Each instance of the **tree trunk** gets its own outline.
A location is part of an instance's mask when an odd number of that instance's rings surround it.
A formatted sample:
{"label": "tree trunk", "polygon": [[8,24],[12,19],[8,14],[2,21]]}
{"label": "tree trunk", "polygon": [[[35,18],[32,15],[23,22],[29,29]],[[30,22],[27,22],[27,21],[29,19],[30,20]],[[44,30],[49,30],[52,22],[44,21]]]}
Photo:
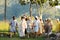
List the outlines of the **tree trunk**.
{"label": "tree trunk", "polygon": [[39,16],[41,20],[42,18],[42,4],[40,7],[40,11],[39,15],[41,16]]}
{"label": "tree trunk", "polygon": [[30,2],[30,18],[32,15],[32,4]]}
{"label": "tree trunk", "polygon": [[4,13],[5,11],[4,15],[4,19],[6,22],[6,0],[5,1],[5,6]]}
{"label": "tree trunk", "polygon": [[42,20],[42,4],[40,0],[40,5],[39,12],[39,16]]}

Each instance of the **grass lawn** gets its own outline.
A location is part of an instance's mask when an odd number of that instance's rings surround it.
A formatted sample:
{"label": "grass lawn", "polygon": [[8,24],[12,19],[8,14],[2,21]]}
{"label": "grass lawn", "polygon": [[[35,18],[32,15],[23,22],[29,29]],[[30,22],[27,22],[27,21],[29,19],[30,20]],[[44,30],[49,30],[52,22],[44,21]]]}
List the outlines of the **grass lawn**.
{"label": "grass lawn", "polygon": [[[18,34],[18,32],[15,36],[14,34],[12,38],[9,38],[8,33],[6,32],[4,33],[0,33],[0,40],[44,40],[45,39],[44,35],[41,35],[37,37],[32,38],[34,37],[32,36],[29,37],[31,38],[27,38],[27,34],[25,38],[20,38]],[[4,36],[1,36],[2,35]]]}
{"label": "grass lawn", "polygon": [[33,38],[24,38],[24,39],[17,37],[11,37],[13,38],[5,37],[0,37],[0,40],[44,40],[44,38],[43,37]]}

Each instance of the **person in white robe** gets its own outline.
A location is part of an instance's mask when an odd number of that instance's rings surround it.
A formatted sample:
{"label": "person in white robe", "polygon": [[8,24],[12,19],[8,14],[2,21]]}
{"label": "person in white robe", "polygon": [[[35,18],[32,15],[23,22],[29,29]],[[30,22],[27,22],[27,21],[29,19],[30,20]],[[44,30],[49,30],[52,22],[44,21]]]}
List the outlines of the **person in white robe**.
{"label": "person in white robe", "polygon": [[27,28],[27,24],[25,18],[23,17],[21,17],[21,20],[19,24],[18,31],[20,37],[25,37],[25,29]]}
{"label": "person in white robe", "polygon": [[15,16],[11,17],[14,19],[10,22],[10,37],[12,37],[13,33],[16,34],[16,29],[18,25],[17,20],[16,21]]}
{"label": "person in white robe", "polygon": [[30,17],[28,18],[27,19],[27,29],[28,39],[29,37],[29,36],[32,31],[32,22]]}
{"label": "person in white robe", "polygon": [[33,29],[36,36],[37,38],[37,34],[39,30],[39,24],[40,22],[37,16],[36,15],[35,20],[33,23],[34,27]]}

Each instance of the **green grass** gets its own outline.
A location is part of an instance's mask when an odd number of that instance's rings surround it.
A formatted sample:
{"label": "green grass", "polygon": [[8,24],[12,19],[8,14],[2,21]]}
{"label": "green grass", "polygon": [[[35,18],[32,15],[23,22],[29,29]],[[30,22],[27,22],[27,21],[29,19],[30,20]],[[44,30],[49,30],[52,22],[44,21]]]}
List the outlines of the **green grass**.
{"label": "green grass", "polygon": [[0,37],[0,40],[44,40],[44,38],[43,37],[33,38],[24,38],[24,39],[17,37],[10,38],[8,37]]}
{"label": "green grass", "polygon": [[[15,36],[14,34],[12,38],[9,38],[8,34],[9,35],[8,33],[0,33],[0,40],[44,40],[44,35],[41,35],[36,38],[37,37],[33,37],[31,34],[30,38],[27,38],[27,34],[26,37],[22,39],[22,38],[19,37],[18,32]],[[4,36],[1,36],[2,35]]]}
{"label": "green grass", "polygon": [[0,40],[44,40],[42,39],[35,39],[37,38],[33,39],[26,39],[14,38],[0,38]]}

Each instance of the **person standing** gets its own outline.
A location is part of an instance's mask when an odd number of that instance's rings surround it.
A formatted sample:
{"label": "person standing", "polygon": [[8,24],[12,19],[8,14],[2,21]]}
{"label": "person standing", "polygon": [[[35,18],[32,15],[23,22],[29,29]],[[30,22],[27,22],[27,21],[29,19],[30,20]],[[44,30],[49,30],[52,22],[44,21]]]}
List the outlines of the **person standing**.
{"label": "person standing", "polygon": [[39,24],[40,22],[37,16],[36,15],[34,22],[33,21],[34,28],[33,28],[35,36],[36,38],[39,30]]}
{"label": "person standing", "polygon": [[44,26],[45,30],[45,34],[46,32],[48,36],[49,35],[52,33],[52,29],[53,23],[52,25],[51,19],[47,19]]}
{"label": "person standing", "polygon": [[20,37],[25,37],[25,29],[27,28],[27,24],[25,18],[26,17],[21,17],[21,20],[19,24],[18,31]]}
{"label": "person standing", "polygon": [[17,19],[16,21],[15,16],[13,16],[12,19],[13,19],[10,23],[10,37],[14,36],[12,35],[15,34],[16,34],[16,27],[18,26]]}
{"label": "person standing", "polygon": [[30,17],[28,18],[27,19],[27,31],[28,39],[30,36],[30,34],[32,30],[32,22]]}
{"label": "person standing", "polygon": [[44,27],[43,21],[40,17],[40,32],[42,35],[44,28],[43,25]]}
{"label": "person standing", "polygon": [[48,22],[47,24],[47,18],[44,22],[44,28],[46,35],[48,32],[48,24],[47,26]]}
{"label": "person standing", "polygon": [[56,30],[57,28],[56,32],[60,32],[60,23],[59,19],[56,19]]}

